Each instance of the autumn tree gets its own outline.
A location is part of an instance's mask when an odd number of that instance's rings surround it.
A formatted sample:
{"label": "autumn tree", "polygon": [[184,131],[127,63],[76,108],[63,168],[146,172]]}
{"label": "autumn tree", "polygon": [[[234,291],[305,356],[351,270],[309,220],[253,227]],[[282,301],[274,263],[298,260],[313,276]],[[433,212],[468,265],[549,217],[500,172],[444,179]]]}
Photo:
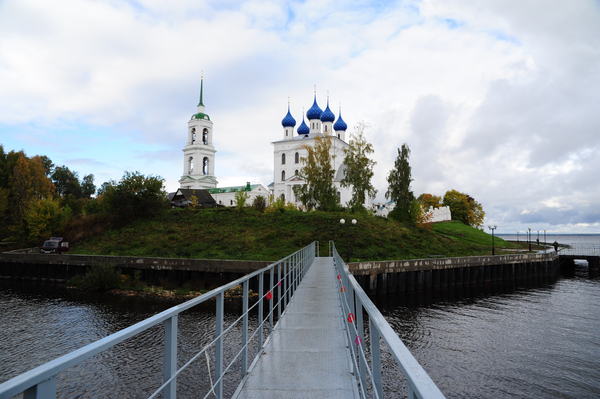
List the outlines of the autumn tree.
{"label": "autumn tree", "polygon": [[415,199],[413,193],[410,189],[410,185],[412,181],[411,174],[411,168],[409,162],[410,150],[407,144],[403,144],[397,151],[397,157],[395,161],[394,167],[389,173],[387,178],[388,184],[388,189],[384,196],[396,203],[394,209],[390,212],[389,217],[404,222],[413,222],[414,217],[411,215],[414,208],[412,203]]}
{"label": "autumn tree", "polygon": [[365,198],[372,198],[376,195],[376,190],[371,182],[373,175],[373,168],[376,162],[370,159],[368,155],[374,152],[372,144],[368,143],[364,136],[364,131],[365,125],[361,123],[356,127],[356,133],[352,135],[348,148],[344,148],[345,157],[344,161],[345,169],[345,173],[341,183],[342,187],[352,187],[352,197],[349,203],[350,208],[354,210],[364,210]]}
{"label": "autumn tree", "polygon": [[59,200],[50,198],[33,200],[29,203],[24,216],[26,238],[31,242],[41,241],[50,236],[55,235],[62,231],[71,216],[71,211],[69,207],[61,207]]}
{"label": "autumn tree", "polygon": [[299,174],[307,183],[294,186],[294,193],[306,209],[334,210],[339,207],[339,200],[337,192],[333,182],[335,172],[330,155],[331,143],[331,137],[316,137],[314,146],[306,145],[307,154],[306,158],[301,159],[303,166]]}
{"label": "autumn tree", "polygon": [[427,193],[422,193],[417,199],[419,203],[420,203],[424,210],[429,210],[427,209],[432,208],[436,209],[442,206],[442,200],[441,196],[438,196]]}
{"label": "autumn tree", "polygon": [[452,220],[458,220],[468,225],[475,227],[481,226],[484,220],[485,214],[483,210],[482,205],[469,195],[465,193],[462,193],[456,190],[448,190],[443,197],[443,205],[450,208]]}

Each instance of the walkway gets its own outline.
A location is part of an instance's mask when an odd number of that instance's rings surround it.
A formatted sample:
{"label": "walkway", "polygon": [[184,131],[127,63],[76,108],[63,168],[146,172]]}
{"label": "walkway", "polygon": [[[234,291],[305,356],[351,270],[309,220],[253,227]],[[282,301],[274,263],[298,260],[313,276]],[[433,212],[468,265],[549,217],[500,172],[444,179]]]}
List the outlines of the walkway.
{"label": "walkway", "polygon": [[242,383],[233,397],[237,399],[273,398],[359,398],[358,391],[351,369],[351,360],[347,345],[346,336],[336,284],[336,277],[332,257],[315,258],[308,272],[300,284],[285,312],[265,347],[263,353]]}

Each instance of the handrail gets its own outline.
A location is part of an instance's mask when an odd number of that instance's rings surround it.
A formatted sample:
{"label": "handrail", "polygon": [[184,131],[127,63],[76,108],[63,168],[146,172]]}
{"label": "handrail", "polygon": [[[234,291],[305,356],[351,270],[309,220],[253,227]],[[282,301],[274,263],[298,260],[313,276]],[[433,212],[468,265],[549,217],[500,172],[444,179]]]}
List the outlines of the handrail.
{"label": "handrail", "polygon": [[[383,398],[383,392],[381,380],[381,360],[380,337],[386,343],[406,379],[408,387],[408,398],[425,398],[440,399],[445,398],[443,394],[401,340],[350,272],[346,264],[338,253],[333,241],[329,242],[329,253],[333,258],[335,267],[337,272],[338,290],[346,321],[346,332],[351,350],[351,354],[359,385],[361,397],[367,397],[370,391],[375,398]],[[365,311],[368,317],[368,337],[370,341],[370,348],[371,360],[369,365],[365,348],[365,336],[363,317]]]}
{"label": "handrail", "polygon": [[[165,335],[163,365],[163,383],[150,397],[163,393],[163,398],[176,399],[176,376],[211,347],[215,348],[214,368],[215,378],[206,396],[213,393],[219,399],[223,396],[223,378],[233,363],[241,357],[243,377],[248,371],[248,345],[258,332],[260,349],[266,340],[263,331],[264,325],[268,322],[270,327],[269,332],[273,330],[273,315],[276,310],[279,318],[284,311],[296,288],[315,258],[316,243],[313,242],[307,246],[269,265],[185,302],[175,306],[108,336],[28,371],[0,384],[0,399],[7,399],[24,392],[26,398],[45,399],[57,398],[56,382],[58,374],[68,368],[79,364],[87,359],[161,323],[165,326]],[[177,323],[179,314],[212,298],[216,298],[215,338],[198,352],[178,370],[177,366]],[[224,329],[224,292],[239,285],[243,286],[243,311],[240,317]],[[223,368],[223,338],[239,320],[243,322],[242,333],[242,347],[230,363]],[[248,308],[250,279],[258,277],[258,301]],[[248,314],[257,306],[259,322],[254,332],[248,337]],[[265,299],[268,303],[268,313],[264,316]],[[266,288],[264,278],[267,272],[269,280]],[[277,271],[277,281],[273,280]]]}

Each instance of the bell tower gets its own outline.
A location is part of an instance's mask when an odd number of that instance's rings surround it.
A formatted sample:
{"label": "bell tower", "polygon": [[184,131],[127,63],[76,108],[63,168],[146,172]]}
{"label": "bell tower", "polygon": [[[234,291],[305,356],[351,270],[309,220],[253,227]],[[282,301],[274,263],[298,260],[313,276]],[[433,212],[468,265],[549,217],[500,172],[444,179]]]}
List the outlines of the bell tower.
{"label": "bell tower", "polygon": [[203,102],[203,77],[201,80],[200,97],[196,112],[191,118],[188,124],[187,140],[183,150],[183,175],[179,181],[180,188],[197,189],[202,189],[215,188],[217,185],[217,181],[214,175],[214,163],[216,150],[213,145],[213,123],[205,111],[205,106]]}

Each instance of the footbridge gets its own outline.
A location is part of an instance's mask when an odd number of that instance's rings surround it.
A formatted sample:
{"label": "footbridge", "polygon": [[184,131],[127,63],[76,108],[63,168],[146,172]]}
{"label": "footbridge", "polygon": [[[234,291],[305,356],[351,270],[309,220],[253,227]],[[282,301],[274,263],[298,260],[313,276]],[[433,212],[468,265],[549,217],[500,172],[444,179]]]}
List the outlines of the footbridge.
{"label": "footbridge", "polygon": [[[319,243],[314,243],[272,264],[193,299],[171,308],[0,384],[0,399],[9,398],[22,394],[25,399],[50,399],[62,396],[60,385],[69,383],[60,377],[67,369],[80,366],[83,362],[98,361],[98,355],[153,328],[162,330],[164,335],[161,354],[162,376],[150,386],[142,388],[134,397],[161,398],[191,397],[216,398],[230,397],[240,399],[261,398],[382,398],[386,396],[383,379],[396,396],[400,391],[410,398],[444,398],[443,394],[405,346],[351,274],[331,241],[328,248],[329,256],[319,258]],[[214,303],[214,326],[212,339],[192,352],[181,350],[179,323],[181,313],[201,305]],[[226,323],[224,309],[232,288],[241,291],[241,315]],[[196,363],[206,364],[206,373],[183,383],[184,374]],[[101,395],[88,393],[93,398]]]}

